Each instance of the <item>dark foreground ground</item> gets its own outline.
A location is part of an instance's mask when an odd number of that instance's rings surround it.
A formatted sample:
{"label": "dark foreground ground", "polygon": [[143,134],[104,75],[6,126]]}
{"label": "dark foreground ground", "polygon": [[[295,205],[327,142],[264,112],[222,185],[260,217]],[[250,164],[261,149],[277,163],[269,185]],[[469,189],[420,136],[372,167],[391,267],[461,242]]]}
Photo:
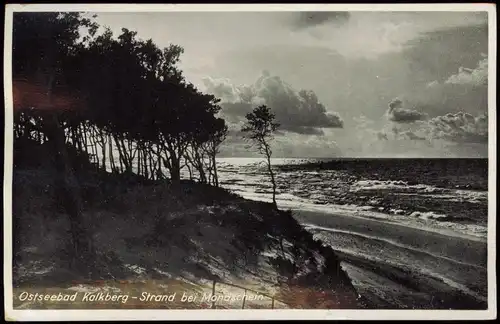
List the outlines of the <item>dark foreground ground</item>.
{"label": "dark foreground ground", "polygon": [[[177,187],[165,182],[148,181],[133,175],[111,174],[96,170],[89,165],[78,168],[76,172],[84,203],[83,212],[97,250],[93,274],[70,267],[71,251],[68,217],[55,190],[58,173],[48,164],[27,163],[15,167],[13,186],[13,259],[14,307],[19,308],[209,308],[215,305],[200,299],[182,303],[179,298],[185,293],[192,296],[214,293],[219,296],[240,296],[242,292],[266,294],[265,301],[217,301],[216,308],[299,308],[486,309],[486,242],[481,238],[432,232],[385,221],[301,210],[275,211],[270,204],[244,199],[225,190],[186,181]],[[139,297],[144,293],[159,294],[177,294],[175,300],[167,302],[142,302],[131,297],[127,302],[90,303],[86,302],[37,302],[20,300],[19,295],[25,291],[40,293],[66,293],[111,292]],[[444,185],[455,187],[461,180],[456,176],[453,182]],[[438,179],[454,178],[451,172]]]}
{"label": "dark foreground ground", "polygon": [[[64,213],[54,187],[57,174],[52,168],[17,168],[14,173],[13,190],[14,306],[22,308],[205,308],[206,304],[137,303],[132,300],[126,303],[107,303],[103,306],[97,303],[52,303],[20,301],[18,294],[25,291],[44,293],[71,292],[110,291],[138,294],[145,292],[163,293],[170,292],[197,294],[210,288],[215,280],[218,294],[237,294],[233,291],[222,291],[223,283],[232,283],[273,296],[288,308],[353,308],[364,307],[333,250],[316,240],[287,212],[274,210],[270,204],[246,200],[224,190],[189,182],[174,187],[166,183],[148,181],[133,176],[115,175],[94,170],[81,170],[77,173],[84,203],[83,213],[89,222],[89,226],[98,254],[93,274],[83,273],[70,267],[71,254],[68,216]],[[270,308],[269,300],[266,305],[247,303],[246,308]],[[226,308],[242,308],[240,300]]]}

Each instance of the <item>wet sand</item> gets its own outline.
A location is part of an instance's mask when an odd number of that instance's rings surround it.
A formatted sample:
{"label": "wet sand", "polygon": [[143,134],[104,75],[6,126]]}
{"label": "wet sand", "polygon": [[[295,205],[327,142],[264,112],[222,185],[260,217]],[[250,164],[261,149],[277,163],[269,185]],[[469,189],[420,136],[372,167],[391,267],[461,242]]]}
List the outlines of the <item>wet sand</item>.
{"label": "wet sand", "polygon": [[385,221],[311,211],[295,210],[294,214],[296,218],[320,239],[334,248],[344,263],[344,267],[357,286],[358,292],[366,297],[374,308],[397,308],[482,309],[486,308],[487,292],[487,245],[484,239],[461,234],[441,233],[406,226]]}

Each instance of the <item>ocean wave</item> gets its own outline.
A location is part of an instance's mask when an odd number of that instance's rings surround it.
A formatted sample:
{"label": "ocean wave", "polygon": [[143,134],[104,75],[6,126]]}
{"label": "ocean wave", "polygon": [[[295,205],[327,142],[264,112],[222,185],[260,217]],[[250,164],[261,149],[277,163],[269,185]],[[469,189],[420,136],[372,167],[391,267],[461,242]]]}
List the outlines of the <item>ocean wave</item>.
{"label": "ocean wave", "polygon": [[[280,161],[273,160],[273,165],[292,164],[296,166],[290,171],[276,173],[277,188],[277,203],[281,208],[310,210],[328,213],[336,213],[398,223],[421,228],[430,228],[436,231],[449,231],[484,238],[487,232],[486,228],[488,192],[484,191],[439,187],[434,185],[395,180],[359,179],[359,175],[351,174],[344,170],[300,169],[298,160],[284,159]],[[219,162],[219,180],[222,186],[248,199],[272,202],[272,186],[262,158],[244,159],[231,158]]]}
{"label": "ocean wave", "polygon": [[440,214],[433,212],[412,212],[410,215],[410,217],[417,217],[425,220],[432,219],[436,219],[447,218],[447,216],[442,214]]}
{"label": "ocean wave", "polygon": [[393,181],[389,180],[385,181],[379,180],[360,180],[350,185],[350,191],[354,192],[376,190],[387,190],[401,195],[410,194],[417,194],[422,197],[427,197],[439,199],[445,199],[450,201],[478,203],[486,202],[488,198],[488,193],[484,191],[460,189],[455,189],[439,188],[435,186],[423,184],[410,184],[405,181]]}
{"label": "ocean wave", "polygon": [[[355,204],[341,205],[325,204],[321,205],[315,204],[306,199],[302,199],[298,197],[288,194],[281,194],[276,197],[277,203],[280,208],[294,210],[304,210],[324,213],[326,218],[328,214],[336,214],[362,218],[375,219],[381,221],[397,223],[401,225],[429,231],[436,232],[446,235],[463,235],[480,239],[486,239],[487,235],[487,226],[476,224],[465,224],[449,221],[439,221],[444,216],[430,212],[426,213],[414,213],[413,217],[396,213],[392,214],[380,212],[374,206],[353,205]],[[245,198],[259,201],[272,202],[272,194],[262,194],[246,191],[238,193]]]}

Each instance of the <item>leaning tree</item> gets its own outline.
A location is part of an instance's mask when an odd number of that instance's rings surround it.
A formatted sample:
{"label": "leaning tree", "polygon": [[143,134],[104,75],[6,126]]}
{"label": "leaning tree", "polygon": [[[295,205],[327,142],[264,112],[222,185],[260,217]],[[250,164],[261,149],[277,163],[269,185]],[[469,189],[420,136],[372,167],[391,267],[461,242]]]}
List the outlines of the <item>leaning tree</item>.
{"label": "leaning tree", "polygon": [[257,107],[251,112],[246,115],[246,121],[241,130],[245,134],[245,138],[249,139],[257,148],[259,152],[265,156],[268,170],[273,188],[272,197],[273,204],[277,209],[276,196],[276,183],[271,161],[272,152],[270,144],[274,136],[274,133],[280,125],[275,122],[275,115],[272,113],[270,108],[265,105],[262,105]]}

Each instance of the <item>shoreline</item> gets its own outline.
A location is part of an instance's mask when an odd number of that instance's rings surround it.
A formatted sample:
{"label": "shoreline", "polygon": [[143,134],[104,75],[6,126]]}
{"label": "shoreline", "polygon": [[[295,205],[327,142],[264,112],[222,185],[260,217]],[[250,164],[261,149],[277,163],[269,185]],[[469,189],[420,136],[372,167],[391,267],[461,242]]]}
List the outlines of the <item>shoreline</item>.
{"label": "shoreline", "polygon": [[[363,216],[354,215],[354,213],[343,213],[340,211],[326,212],[328,211],[319,211],[313,210],[314,208],[309,209],[301,207],[287,207],[295,212],[314,213],[320,213],[331,216],[337,217],[342,217],[353,218],[361,220],[365,220],[369,222],[376,222],[396,226],[414,229],[414,230],[428,232],[444,236],[463,239],[487,244],[487,236],[472,235],[467,233],[457,231],[444,228],[438,228],[430,226],[422,226],[420,227],[414,224],[397,222],[390,219],[379,218],[375,217]],[[379,213],[382,215],[386,215],[388,214]],[[376,214],[376,212],[372,212],[370,213]]]}
{"label": "shoreline", "polygon": [[[314,219],[314,221],[322,223],[327,226],[318,226],[338,230],[349,230],[361,234],[366,234],[380,238],[396,239],[400,239],[400,243],[417,248],[429,247],[430,251],[436,253],[448,252],[451,256],[460,257],[464,257],[463,252],[472,250],[484,252],[484,262],[486,262],[487,246],[487,241],[471,236],[459,233],[456,235],[447,235],[443,233],[392,222],[387,222],[376,219],[371,219],[357,216],[336,214],[337,213],[326,213],[301,209],[292,209],[296,218],[302,226],[308,226],[302,221],[305,219]],[[465,256],[473,258],[477,253],[464,254]],[[419,236],[421,240],[414,240],[410,238],[415,236]],[[476,260],[482,261],[482,258],[475,256]],[[455,234],[451,230],[449,234]],[[478,262],[470,262],[475,265]],[[445,251],[442,247],[446,247]]]}
{"label": "shoreline", "polygon": [[[373,211],[368,211],[373,215],[379,215],[383,217],[371,216],[358,216],[363,211],[359,210],[346,211],[336,210],[328,210],[328,205],[321,205],[312,203],[300,202],[295,202],[287,200],[280,200],[280,196],[278,194],[277,199],[279,208],[283,210],[290,210],[296,213],[316,213],[325,215],[352,218],[400,226],[422,231],[430,232],[444,236],[455,237],[478,242],[487,243],[487,233],[484,235],[475,235],[465,232],[442,227],[435,227],[424,224],[421,226],[407,222],[399,222],[388,217],[399,217],[403,220],[411,219],[410,216],[405,216],[395,215]],[[265,196],[251,192],[244,192],[238,191],[234,193],[239,195],[245,199],[263,202],[269,202],[272,200]],[[330,205],[332,208],[345,206],[343,205]],[[230,188],[226,188],[230,191],[233,192]]]}
{"label": "shoreline", "polygon": [[[395,223],[337,214],[297,209],[293,211],[294,216],[300,224],[334,250],[344,264],[343,268],[347,270],[348,274],[359,293],[365,296],[379,307],[414,307],[418,308],[431,307],[436,303],[445,308],[456,303],[459,309],[483,308],[487,300],[487,243],[462,236],[451,236]],[[442,297],[438,300],[433,299],[436,294]],[[374,253],[378,256],[373,258]]]}

